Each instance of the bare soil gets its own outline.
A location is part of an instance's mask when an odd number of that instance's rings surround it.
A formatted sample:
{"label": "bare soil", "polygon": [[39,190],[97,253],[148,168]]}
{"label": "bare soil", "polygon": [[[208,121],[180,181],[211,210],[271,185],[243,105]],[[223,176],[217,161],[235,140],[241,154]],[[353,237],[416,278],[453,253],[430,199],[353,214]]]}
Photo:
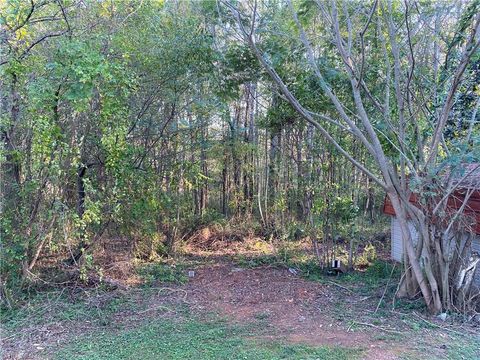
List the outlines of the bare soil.
{"label": "bare soil", "polygon": [[[223,262],[215,265],[196,268],[194,277],[185,285],[165,286],[145,296],[140,289],[131,290],[127,295],[138,305],[134,310],[119,311],[113,314],[109,327],[115,329],[121,326],[133,327],[148,317],[163,317],[176,315],[169,310],[185,303],[196,314],[217,313],[239,323],[261,322],[269,330],[261,337],[295,343],[302,343],[315,346],[324,345],[348,347],[365,349],[365,359],[397,359],[397,355],[403,352],[401,347],[389,341],[375,340],[376,331],[345,328],[345,325],[332,317],[331,310],[344,290],[336,289],[334,285],[326,285],[305,280],[285,269],[266,267],[251,269],[237,267],[235,263]],[[71,339],[101,328],[98,324],[86,320],[77,322],[55,321],[45,324],[25,323],[20,333],[9,334],[2,343],[4,359],[44,359],[44,349],[60,346]],[[112,299],[106,294],[92,297],[87,303],[93,309],[100,309]]]}
{"label": "bare soil", "polygon": [[295,343],[303,343],[316,346],[325,345],[360,348],[366,349],[366,359],[397,359],[397,355],[402,349],[391,343],[375,339],[375,332],[346,329],[344,325],[333,318],[329,310],[333,307],[340,297],[345,296],[331,285],[325,285],[305,280],[285,269],[266,267],[247,269],[237,267],[233,264],[222,264],[198,269],[195,276],[186,288],[189,293],[189,301],[199,311],[217,311],[232,318],[237,321],[246,322],[262,319],[275,330],[274,337],[282,338]]}
{"label": "bare soil", "polygon": [[[186,257],[202,259],[188,270],[195,272],[185,285],[160,284],[157,288],[146,290],[137,286],[141,281],[133,271],[133,267],[127,246],[114,246],[107,244],[97,258],[103,262],[102,266],[109,277],[123,282],[129,289],[95,293],[91,291],[66,289],[75,297],[78,292],[87,294],[87,306],[96,311],[101,312],[110,307],[114,298],[126,298],[135,306],[112,311],[107,324],[99,324],[98,320],[83,319],[76,321],[55,318],[55,313],[59,311],[57,302],[53,298],[43,306],[41,317],[47,321],[36,321],[34,311],[13,331],[1,331],[3,359],[45,359],[45,349],[61,346],[78,337],[98,330],[107,331],[128,327],[134,327],[148,319],[177,316],[176,312],[185,306],[196,315],[201,316],[210,313],[220,314],[237,323],[255,323],[265,328],[260,337],[268,339],[319,346],[324,345],[364,349],[364,359],[399,359],[408,356],[412,358],[445,358],[453,333],[478,334],[478,328],[463,328],[455,330],[436,320],[417,318],[418,314],[387,310],[383,315],[377,313],[377,306],[383,294],[384,287],[372,290],[367,295],[353,285],[338,284],[335,278],[321,282],[308,281],[291,269],[280,266],[242,267],[230,256],[239,254],[249,256],[275,252],[273,246],[253,238],[242,241],[232,241],[204,234],[195,243],[187,245],[184,251]],[[421,353],[422,344],[429,349],[429,354]]]}

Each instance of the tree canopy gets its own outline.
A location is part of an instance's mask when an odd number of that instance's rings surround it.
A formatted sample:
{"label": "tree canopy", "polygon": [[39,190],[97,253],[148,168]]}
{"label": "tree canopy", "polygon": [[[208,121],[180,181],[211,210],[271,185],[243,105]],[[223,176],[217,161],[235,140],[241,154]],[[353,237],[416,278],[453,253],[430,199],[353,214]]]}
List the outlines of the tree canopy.
{"label": "tree canopy", "polygon": [[[464,262],[463,249],[452,258],[444,249],[466,245],[459,238],[438,235],[466,223],[462,217],[445,212],[446,195],[455,190],[453,181],[437,181],[453,175],[465,176],[464,165],[480,162],[480,1],[276,1],[148,1],[6,0],[0,4],[1,52],[0,60],[2,165],[1,247],[2,299],[11,303],[28,284],[44,277],[46,259],[53,258],[47,265],[56,269],[75,268],[84,280],[94,268],[93,250],[106,238],[127,237],[138,258],[173,255],[179,242],[199,226],[216,221],[239,220],[263,236],[291,240],[309,236],[317,251],[319,266],[326,266],[335,256],[338,239],[348,239],[349,262],[352,267],[352,252],[366,241],[361,228],[379,221],[385,193],[391,199],[406,239],[404,295],[414,296],[420,290],[432,313],[461,306],[466,300],[456,295],[454,281]],[[413,221],[423,240],[415,245],[408,232],[408,221]],[[409,200],[412,193],[420,194],[422,207],[414,206]]]}

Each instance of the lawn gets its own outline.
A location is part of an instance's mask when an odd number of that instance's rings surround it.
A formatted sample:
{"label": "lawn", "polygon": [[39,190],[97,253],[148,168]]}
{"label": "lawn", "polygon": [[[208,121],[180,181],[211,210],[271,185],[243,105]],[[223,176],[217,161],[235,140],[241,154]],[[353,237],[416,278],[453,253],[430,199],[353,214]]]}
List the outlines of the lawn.
{"label": "lawn", "polygon": [[58,359],[112,360],[123,359],[228,359],[330,359],[335,360],[360,358],[361,350],[322,346],[318,347],[290,344],[262,339],[261,334],[265,332],[254,326],[237,325],[218,319],[211,319],[207,322],[192,318],[184,318],[179,320],[161,319],[153,319],[135,328],[112,331],[97,332],[74,340],[69,344],[53,352],[53,358]]}

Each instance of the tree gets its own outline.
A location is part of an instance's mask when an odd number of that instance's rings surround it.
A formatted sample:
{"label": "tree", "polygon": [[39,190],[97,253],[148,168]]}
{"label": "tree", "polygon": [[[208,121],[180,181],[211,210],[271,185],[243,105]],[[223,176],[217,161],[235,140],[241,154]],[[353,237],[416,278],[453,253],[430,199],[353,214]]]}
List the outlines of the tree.
{"label": "tree", "polygon": [[[430,311],[435,313],[454,306],[454,299],[451,295],[453,279],[460,269],[462,261],[452,262],[457,264],[457,268],[444,271],[441,261],[450,257],[445,247],[448,236],[441,237],[434,235],[439,231],[452,228],[436,219],[452,188],[451,184],[446,186],[436,185],[439,176],[444,176],[445,163],[451,164],[454,155],[462,160],[467,158],[465,152],[453,154],[452,148],[457,145],[444,138],[451,112],[465,79],[470,77],[469,67],[479,55],[480,38],[479,34],[480,16],[478,1],[457,6],[461,11],[454,12],[451,4],[424,5],[376,0],[369,3],[326,1],[300,3],[303,13],[290,1],[286,2],[291,15],[291,25],[288,35],[297,37],[302,61],[332,105],[333,111],[314,112],[288,85],[274,63],[274,50],[268,47],[265,35],[275,22],[270,13],[284,8],[281,3],[266,4],[254,2],[243,3],[237,6],[230,2],[224,2],[236,21],[239,35],[250,48],[283,96],[301,117],[311,124],[345,157],[385,191],[390,198],[400,223],[406,254],[403,293],[413,296],[419,288]],[[350,98],[342,98],[337,84],[328,81],[320,60],[327,51],[336,58],[335,71],[341,71],[349,83]],[[367,163],[343,146],[338,136],[331,130],[332,126],[355,138],[367,152],[374,163]],[[412,192],[423,194],[428,201],[437,201],[433,211],[415,206],[409,201]],[[412,240],[408,226],[410,218],[421,236],[417,246]],[[472,157],[475,149],[468,138],[458,139]],[[456,246],[461,247],[460,239],[455,239]]]}

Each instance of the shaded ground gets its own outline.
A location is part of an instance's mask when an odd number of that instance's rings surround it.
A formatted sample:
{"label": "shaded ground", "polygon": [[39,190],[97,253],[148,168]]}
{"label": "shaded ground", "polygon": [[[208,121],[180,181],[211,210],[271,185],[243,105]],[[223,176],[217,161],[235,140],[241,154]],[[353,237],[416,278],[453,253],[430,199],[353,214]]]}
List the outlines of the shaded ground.
{"label": "shaded ground", "polygon": [[[237,242],[217,245],[219,250],[186,248],[185,258],[176,267],[159,265],[141,274],[149,276],[149,287],[138,287],[123,291],[109,291],[75,288],[42,294],[37,301],[4,318],[2,335],[3,359],[20,359],[73,358],[91,359],[132,358],[137,354],[142,358],[157,358],[162,353],[170,359],[190,358],[211,359],[232,357],[229,347],[242,359],[312,358],[413,359],[480,359],[479,327],[428,318],[421,314],[421,305],[414,303],[399,304],[392,310],[390,297],[396,286],[394,281],[376,274],[383,269],[340,277],[320,277],[308,273],[308,268],[290,266],[297,258],[290,254],[287,261],[281,262],[272,245],[255,240],[236,250]],[[179,280],[171,285],[158,279]],[[219,319],[227,319],[228,326],[219,324]],[[164,329],[173,329],[167,335]],[[120,348],[125,350],[121,353],[115,353]],[[114,276],[115,272],[110,270],[109,275]],[[227,248],[226,254],[220,251]]]}

